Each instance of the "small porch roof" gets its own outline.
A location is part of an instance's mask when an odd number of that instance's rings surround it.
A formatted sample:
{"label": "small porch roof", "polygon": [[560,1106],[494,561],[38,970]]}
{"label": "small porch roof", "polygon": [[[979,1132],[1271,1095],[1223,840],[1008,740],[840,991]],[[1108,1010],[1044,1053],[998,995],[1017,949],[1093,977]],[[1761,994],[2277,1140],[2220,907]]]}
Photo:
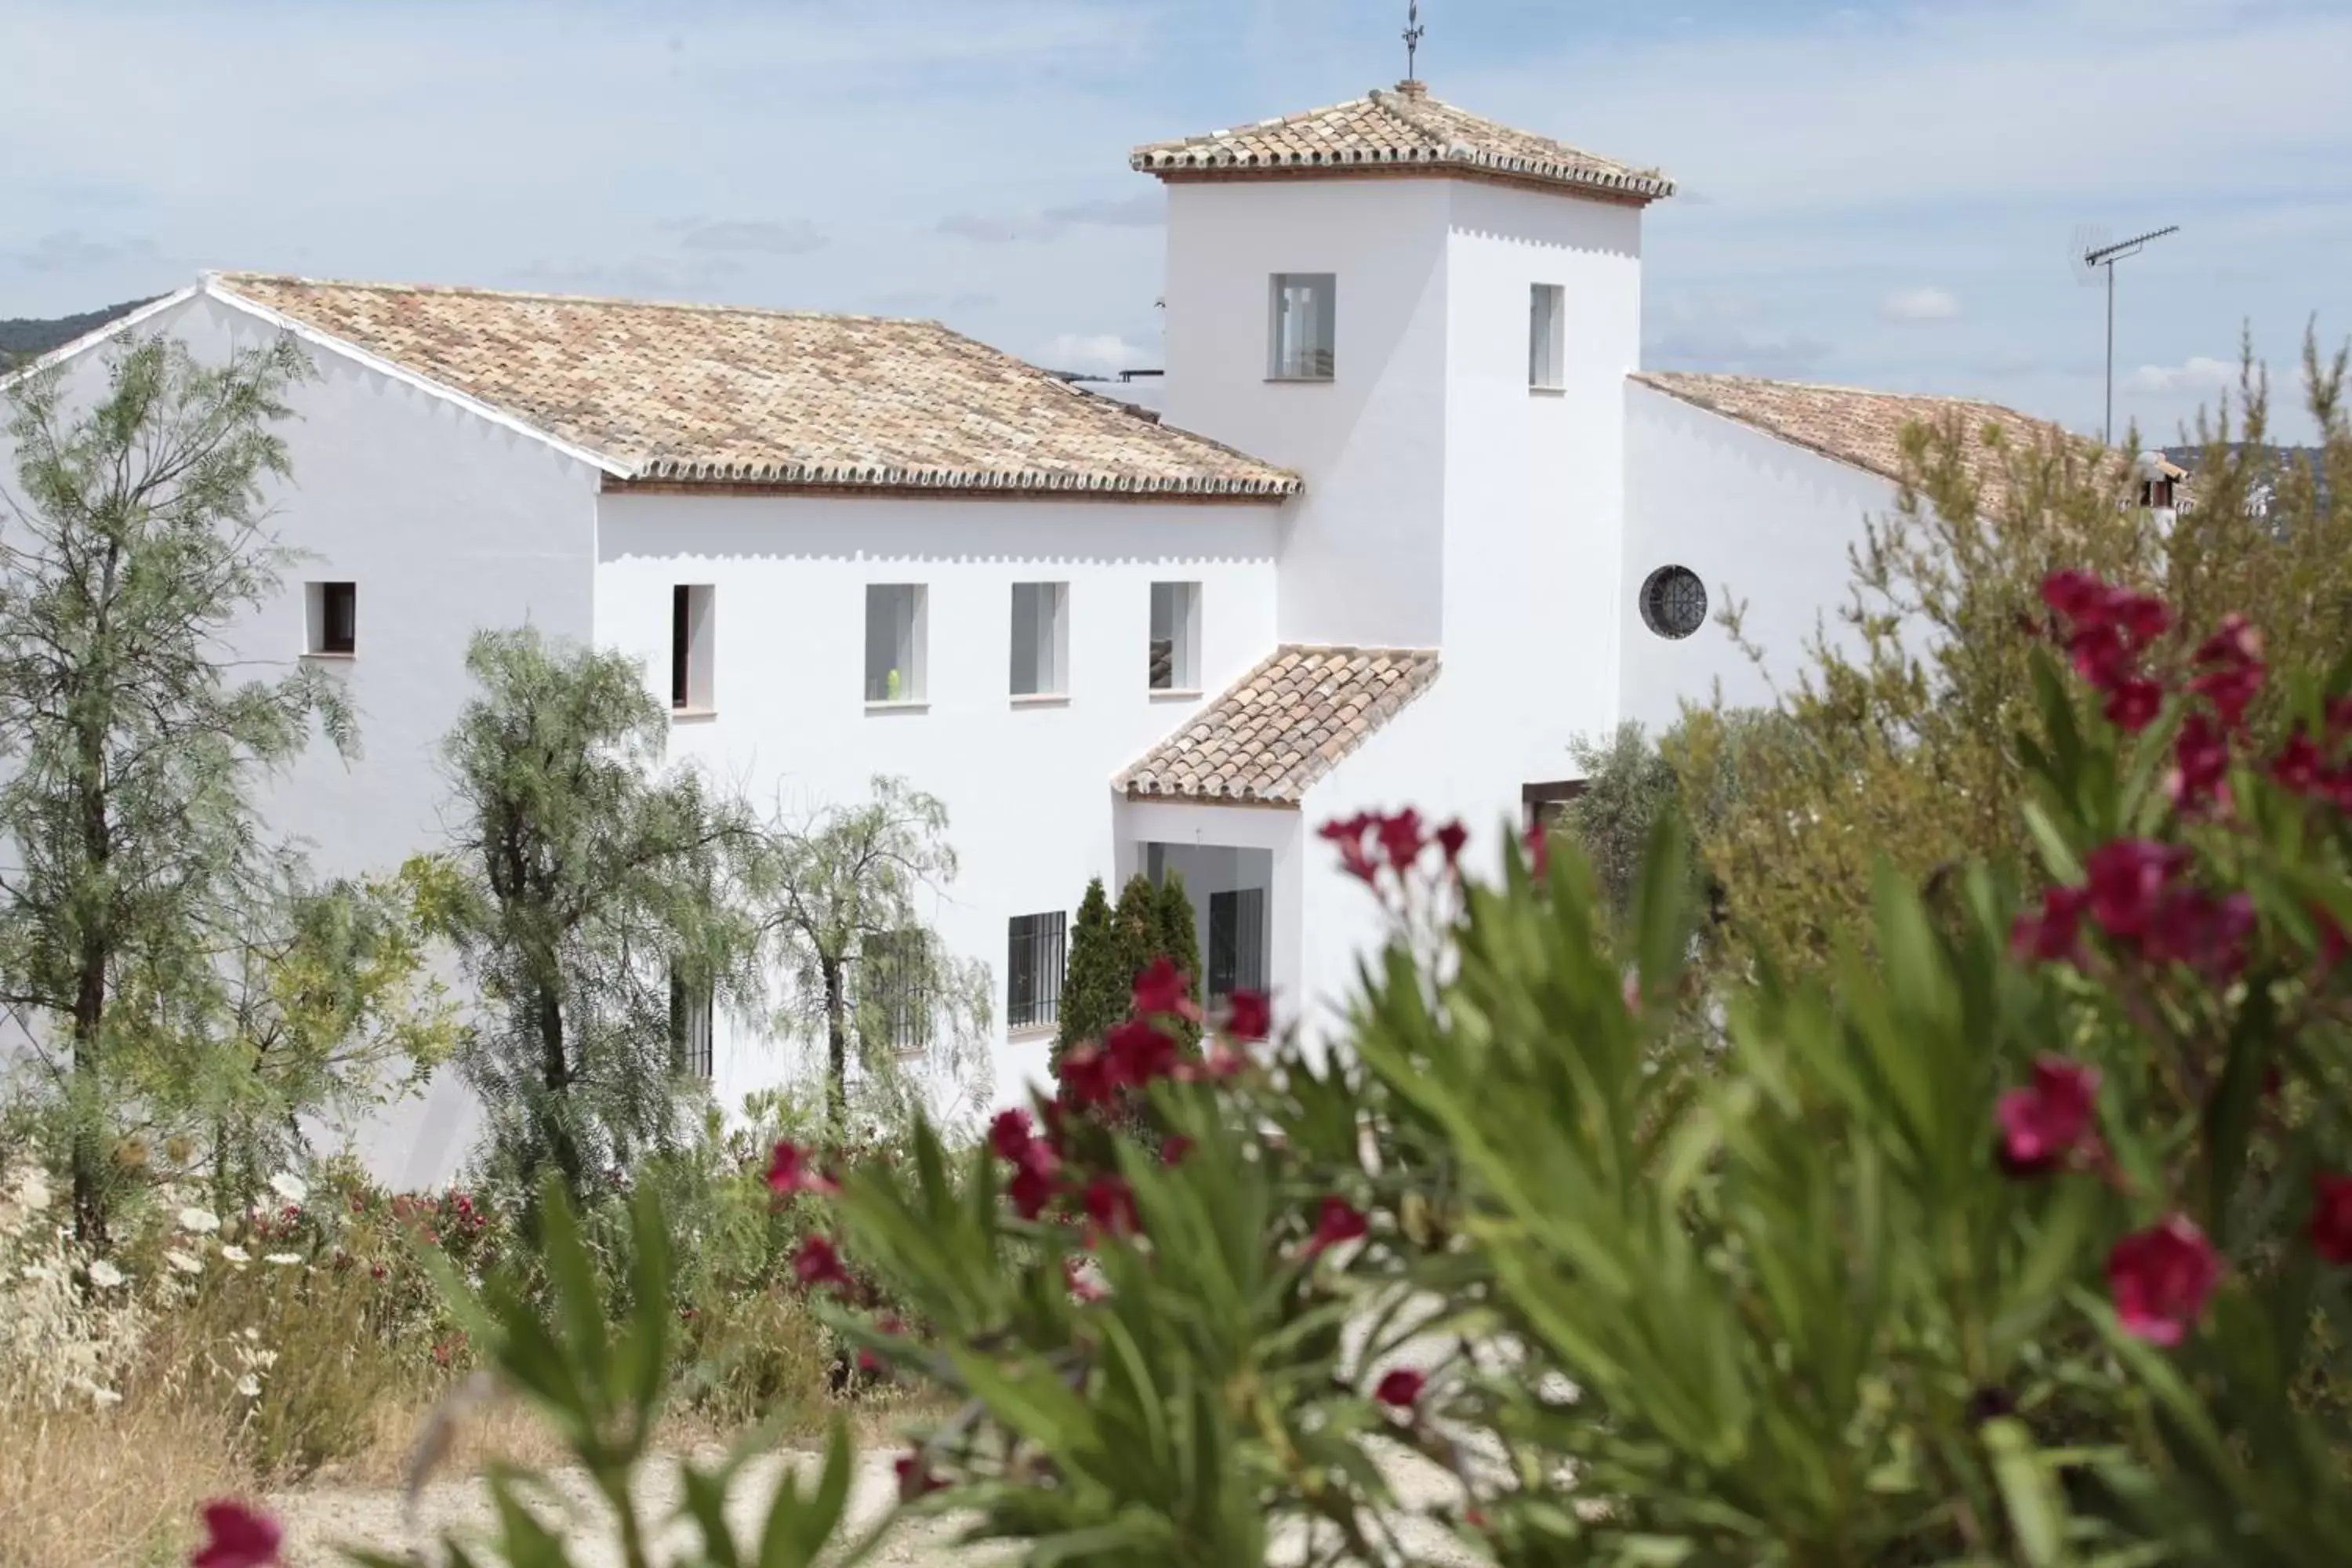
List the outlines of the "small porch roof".
{"label": "small porch roof", "polygon": [[1436,679],[1440,658],[1437,650],[1285,645],[1276,650],[1114,780],[1129,799],[1271,805],[1297,809],[1307,790]]}

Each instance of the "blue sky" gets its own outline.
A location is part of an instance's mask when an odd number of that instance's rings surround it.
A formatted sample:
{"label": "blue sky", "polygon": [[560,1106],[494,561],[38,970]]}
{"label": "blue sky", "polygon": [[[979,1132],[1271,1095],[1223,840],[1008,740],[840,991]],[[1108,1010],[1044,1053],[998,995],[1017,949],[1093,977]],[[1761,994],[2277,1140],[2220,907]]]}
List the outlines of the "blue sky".
{"label": "blue sky", "polygon": [[[1011,351],[1071,369],[1156,363],[1161,237],[1156,188],[1124,164],[1129,144],[1349,99],[1401,76],[1404,0],[792,0],[652,5],[607,0],[0,0],[0,316],[57,314],[176,286],[211,266],[936,316]],[[1687,194],[1652,208],[1647,230],[1646,363],[1992,397],[2095,431],[2101,416],[2102,303],[2066,263],[2077,226],[2185,227],[2125,269],[2117,356],[2119,416],[2166,437],[2232,379],[2242,325],[2284,377],[2312,315],[2330,344],[2352,331],[2352,4],[2343,0],[1967,0],[1834,5],[1811,0],[1426,0],[1423,73],[1447,100],[1612,156],[1665,167]]]}

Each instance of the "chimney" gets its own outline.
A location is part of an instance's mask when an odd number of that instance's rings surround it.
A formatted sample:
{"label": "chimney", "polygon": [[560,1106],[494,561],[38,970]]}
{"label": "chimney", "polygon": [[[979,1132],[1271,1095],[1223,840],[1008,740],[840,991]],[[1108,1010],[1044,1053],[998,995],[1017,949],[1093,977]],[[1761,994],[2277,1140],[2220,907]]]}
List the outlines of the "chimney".
{"label": "chimney", "polygon": [[1410,100],[1424,100],[1427,96],[1427,85],[1416,78],[1410,78],[1399,83],[1396,89],[1397,92]]}

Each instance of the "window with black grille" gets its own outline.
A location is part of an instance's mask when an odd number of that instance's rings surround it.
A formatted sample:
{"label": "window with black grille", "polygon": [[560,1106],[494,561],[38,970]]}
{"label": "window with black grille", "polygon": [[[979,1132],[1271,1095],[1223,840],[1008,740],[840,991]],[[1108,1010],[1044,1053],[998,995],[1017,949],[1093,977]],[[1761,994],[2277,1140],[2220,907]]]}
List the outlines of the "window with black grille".
{"label": "window with black grille", "polygon": [[1060,911],[1013,917],[1009,926],[1007,1016],[1010,1028],[1016,1029],[1049,1026],[1058,1022],[1058,1005],[1065,967],[1066,915]]}
{"label": "window with black grille", "polygon": [[698,985],[673,973],[669,987],[669,1030],[674,1068],[680,1073],[708,1081],[713,1073],[712,992],[708,983]]}
{"label": "window with black grille", "polygon": [[921,930],[867,936],[862,945],[858,984],[860,1021],[868,1039],[899,1056],[917,1056],[931,1046],[936,997],[932,989],[934,968],[927,944],[929,938]]}
{"label": "window with black grille", "polygon": [[1702,581],[1693,571],[1679,565],[1669,565],[1654,572],[1643,585],[1640,608],[1644,622],[1654,634],[1672,640],[1689,637],[1705,624],[1709,602]]}
{"label": "window with black grille", "polygon": [[1265,889],[1251,888],[1212,893],[1210,900],[1207,963],[1209,994],[1213,997],[1229,996],[1235,989],[1264,991]]}

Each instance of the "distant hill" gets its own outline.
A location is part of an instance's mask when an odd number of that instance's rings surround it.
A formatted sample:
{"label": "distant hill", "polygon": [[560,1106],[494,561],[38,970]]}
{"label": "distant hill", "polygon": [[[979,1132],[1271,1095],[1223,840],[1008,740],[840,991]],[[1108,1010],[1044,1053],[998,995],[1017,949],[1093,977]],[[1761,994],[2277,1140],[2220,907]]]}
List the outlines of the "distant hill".
{"label": "distant hill", "polygon": [[59,319],[0,319],[0,368],[35,358],[100,327],[151,301],[142,299]]}

